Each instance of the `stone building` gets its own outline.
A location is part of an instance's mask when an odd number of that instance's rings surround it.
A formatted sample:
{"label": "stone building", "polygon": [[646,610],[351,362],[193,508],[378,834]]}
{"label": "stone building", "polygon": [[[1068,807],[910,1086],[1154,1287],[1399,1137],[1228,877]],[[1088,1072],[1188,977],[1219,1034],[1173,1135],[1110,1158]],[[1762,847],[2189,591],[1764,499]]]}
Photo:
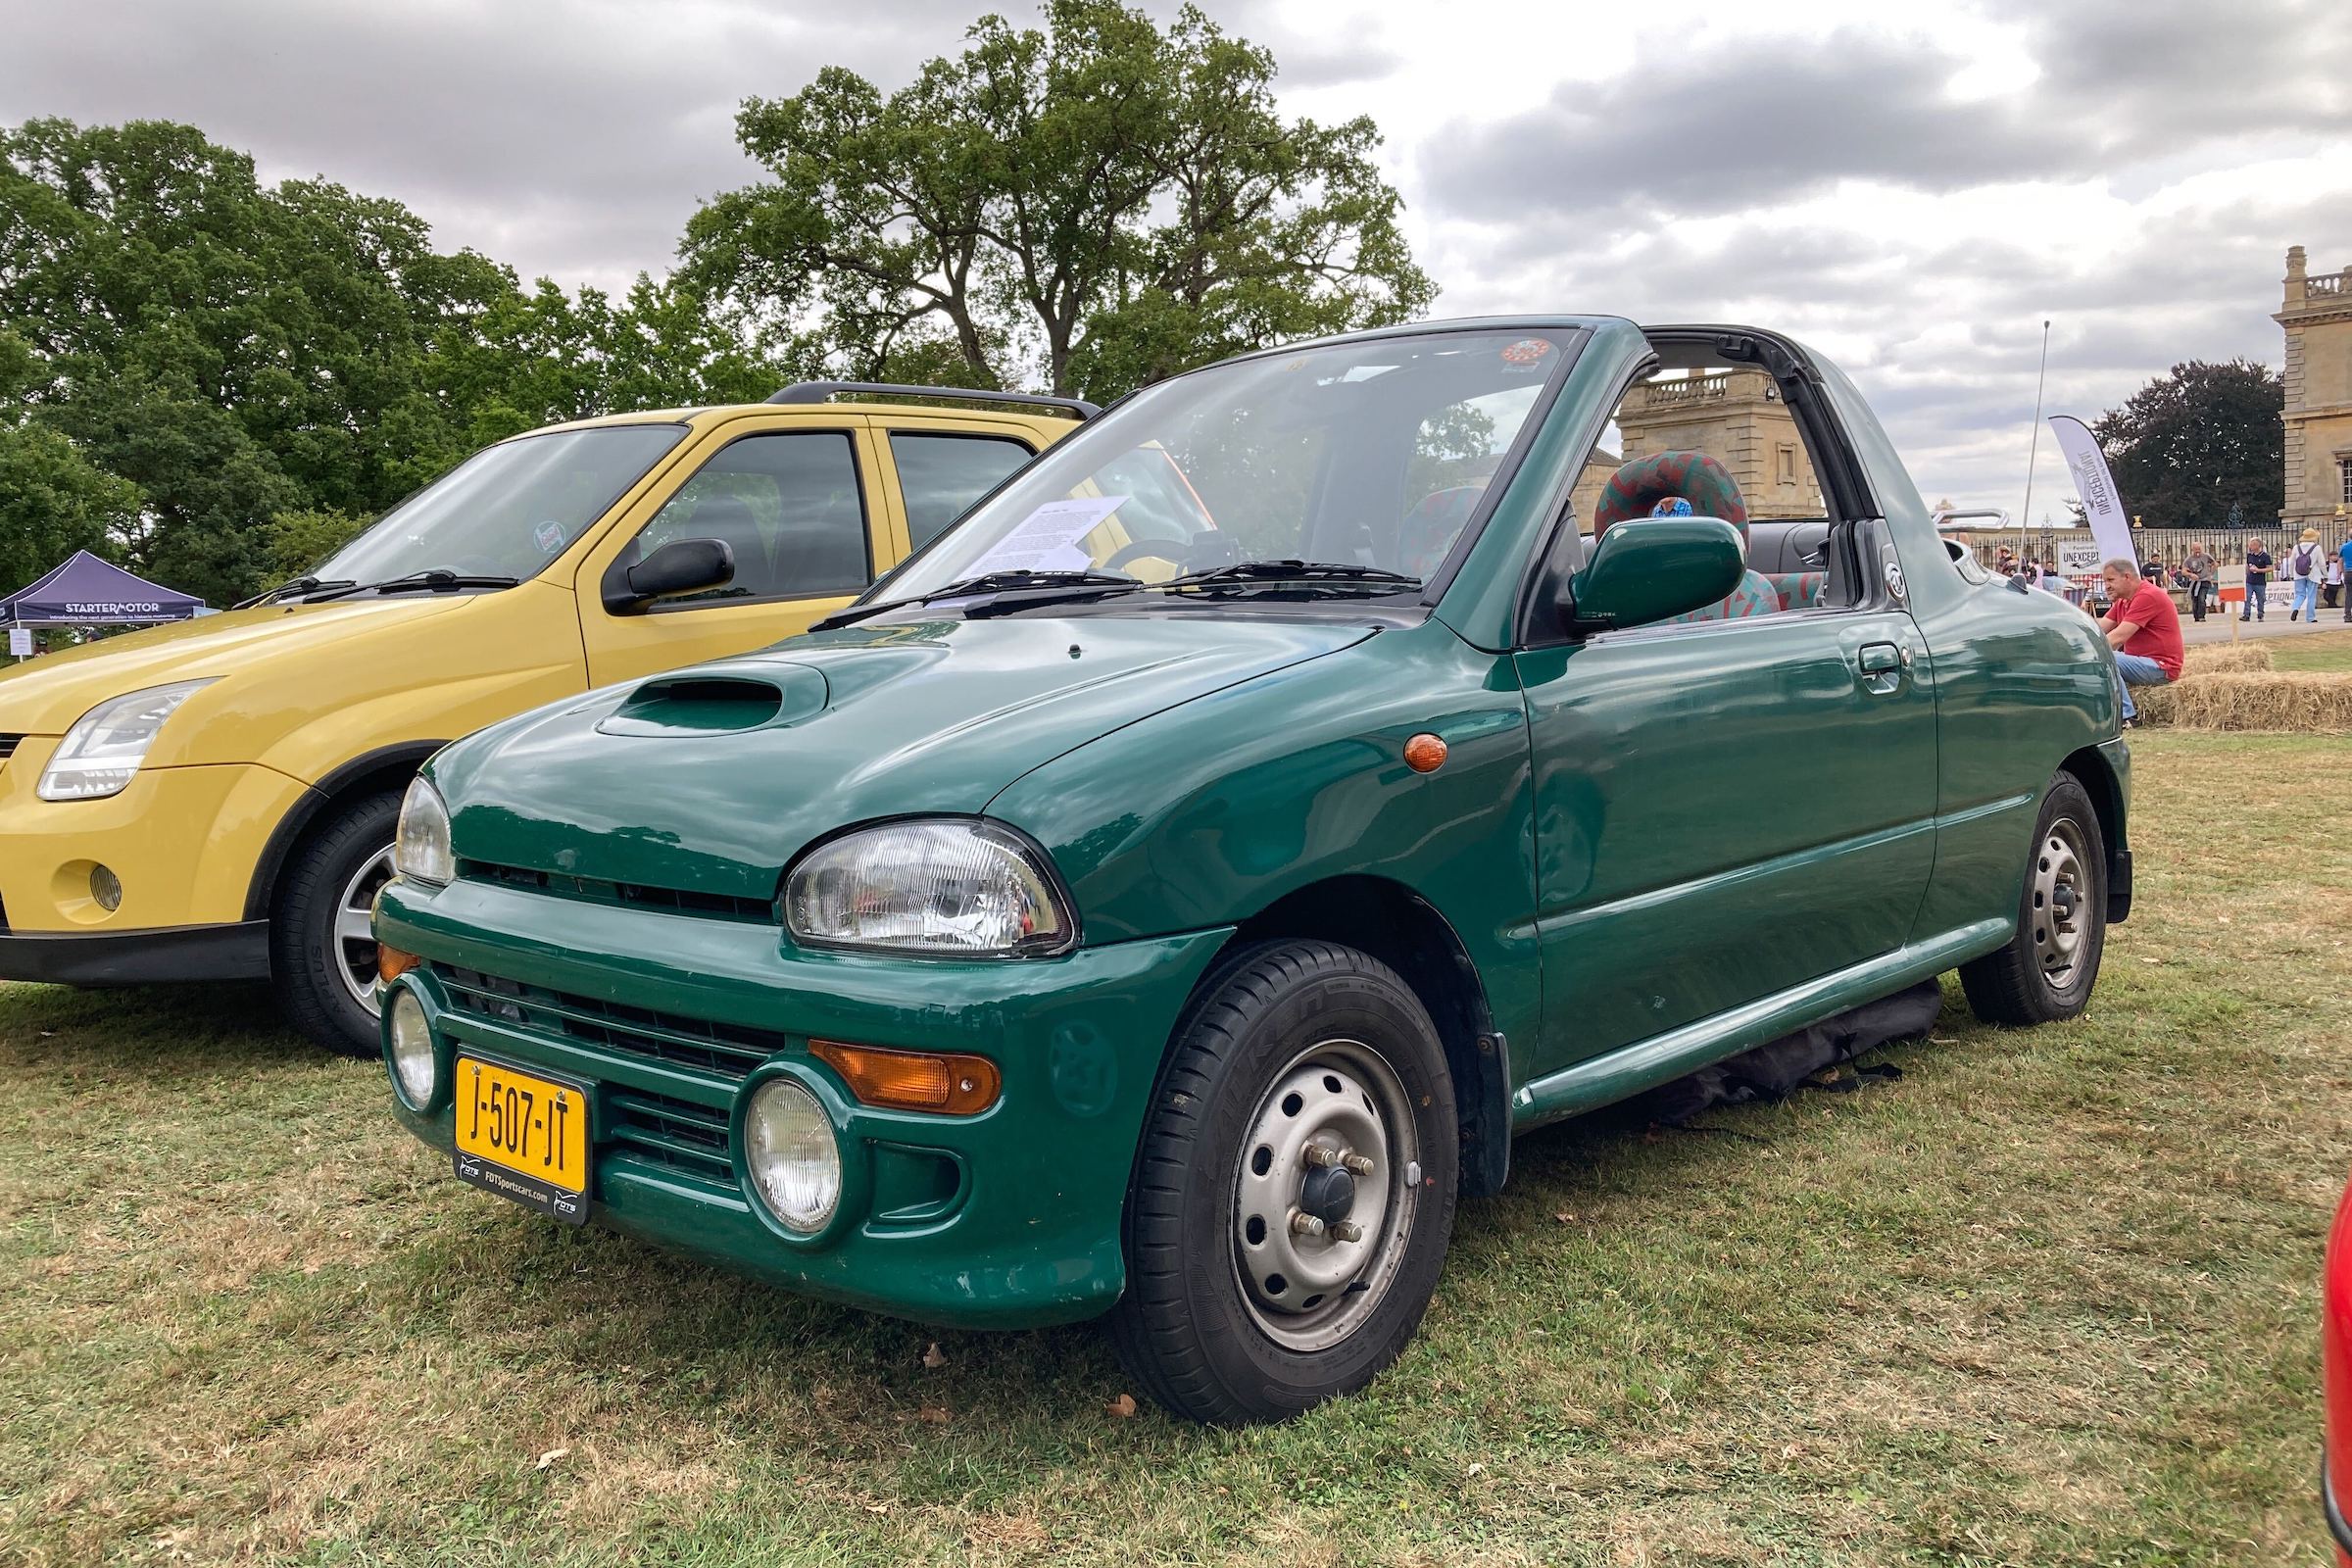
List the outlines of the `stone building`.
{"label": "stone building", "polygon": [[2335,273],[2308,274],[2304,248],[2296,245],[2287,251],[2282,310],[2274,317],[2284,331],[2284,502],[2278,517],[2290,536],[2312,526],[2331,541],[2342,536],[2340,516],[2352,503],[2352,265]]}
{"label": "stone building", "polygon": [[1769,374],[1753,368],[1731,368],[1652,380],[1635,387],[1617,414],[1624,457],[1628,461],[1669,450],[1703,451],[1724,463],[1739,486],[1751,518],[1820,517],[1826,514],[1816,477],[1794,419]]}

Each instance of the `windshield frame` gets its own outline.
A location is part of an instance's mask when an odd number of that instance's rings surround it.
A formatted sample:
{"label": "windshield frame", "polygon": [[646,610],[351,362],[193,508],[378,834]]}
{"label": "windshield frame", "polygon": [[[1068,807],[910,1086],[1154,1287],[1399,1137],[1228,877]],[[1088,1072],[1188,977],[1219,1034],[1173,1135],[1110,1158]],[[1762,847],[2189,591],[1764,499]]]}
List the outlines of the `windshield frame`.
{"label": "windshield frame", "polygon": [[[523,432],[476,449],[440,475],[410,492],[368,526],[312,568],[308,575],[324,577],[330,565],[397,518],[402,512],[479,457],[499,450],[548,438],[618,429],[664,428],[678,432],[671,442],[626,479],[584,519],[577,534],[530,572],[514,572],[515,586],[538,579],[584,545],[603,535],[600,527],[621,504],[647,484],[688,446],[694,427],[691,419],[647,418],[590,422],[568,422]],[[421,573],[440,564],[426,563],[393,573],[384,581]],[[463,588],[457,592],[496,592],[502,589]],[[288,596],[296,602],[308,602],[309,592]]]}
{"label": "windshield frame", "polygon": [[[876,604],[893,596],[885,592],[915,564],[959,533],[984,507],[1039,464],[1060,455],[1134,405],[1146,402],[1183,381],[1236,366],[1351,344],[1462,335],[1492,335],[1523,330],[1552,335],[1561,350],[1479,499],[1442,562],[1411,595],[1411,603],[1434,608],[1447,591],[1544,430],[1592,333],[1589,318],[1466,318],[1453,320],[1319,337],[1229,357],[1126,393],[974,500],[960,518],[923,547],[906,556],[845,610]],[[1133,608],[1163,608],[1164,594],[1112,601]],[[1393,594],[1360,596],[1355,602],[1395,603],[1405,598],[1405,589]],[[1300,608],[1346,602],[1324,599],[1292,602]],[[1259,606],[1282,602],[1257,600]]]}

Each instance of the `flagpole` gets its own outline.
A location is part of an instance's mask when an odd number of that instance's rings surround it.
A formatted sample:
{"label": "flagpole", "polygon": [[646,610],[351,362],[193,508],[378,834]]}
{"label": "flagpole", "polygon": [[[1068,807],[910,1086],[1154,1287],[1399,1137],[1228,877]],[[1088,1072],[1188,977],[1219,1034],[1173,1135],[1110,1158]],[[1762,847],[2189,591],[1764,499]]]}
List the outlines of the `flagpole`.
{"label": "flagpole", "polygon": [[2037,459],[2037,446],[2046,372],[2047,353],[2051,321],[2045,318],[2044,323],[2034,417],[2031,432],[2029,466],[2026,481],[2025,500],[2020,515],[2019,553],[2022,560],[2027,548],[2027,538],[2031,523],[2030,513],[2034,465]]}

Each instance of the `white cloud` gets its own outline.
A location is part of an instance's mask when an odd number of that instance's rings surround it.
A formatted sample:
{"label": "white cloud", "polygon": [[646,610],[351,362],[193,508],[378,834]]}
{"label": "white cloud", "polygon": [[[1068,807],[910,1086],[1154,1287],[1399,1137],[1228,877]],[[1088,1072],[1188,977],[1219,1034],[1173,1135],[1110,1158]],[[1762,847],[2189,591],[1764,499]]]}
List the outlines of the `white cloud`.
{"label": "white cloud", "polygon": [[[2242,356],[2278,363],[2277,287],[2286,245],[2304,243],[2318,269],[2352,264],[2352,36],[2337,0],[2079,0],[2060,8],[2010,0],[1891,15],[1880,0],[1815,0],[1740,12],[1699,0],[1641,4],[1207,0],[1213,17],[1277,53],[1285,109],[1329,120],[1369,113],[1382,124],[1418,256],[1442,285],[1441,313],[1565,309],[1754,320],[1813,341],[1865,384],[1927,492],[2014,508],[2020,499],[2041,320],[2052,319],[2048,407],[2092,416],[2180,359]],[[554,0],[525,7],[461,0],[371,7],[300,0],[89,0],[18,17],[0,58],[0,120],[180,118],[256,154],[267,176],[318,174],[403,200],[433,221],[442,245],[469,244],[532,273],[612,287],[664,267],[697,200],[755,177],[730,132],[742,97],[789,93],[836,62],[894,86],[957,39],[988,0],[903,0],[877,7],[781,7],[755,0]],[[2034,510],[2065,491],[2045,440]]]}

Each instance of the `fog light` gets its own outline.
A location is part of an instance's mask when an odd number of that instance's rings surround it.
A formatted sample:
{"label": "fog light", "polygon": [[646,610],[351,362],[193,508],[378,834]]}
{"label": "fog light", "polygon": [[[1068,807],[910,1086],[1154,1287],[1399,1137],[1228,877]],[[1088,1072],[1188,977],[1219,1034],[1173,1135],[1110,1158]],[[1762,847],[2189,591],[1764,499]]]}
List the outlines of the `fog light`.
{"label": "fog light", "polygon": [[842,1194],[842,1163],[834,1130],[825,1109],[808,1090],[788,1078],[772,1079],[754,1093],[746,1112],[746,1166],[761,1201],[781,1224],[795,1233],[813,1236],[831,1220]]}
{"label": "fog light", "polygon": [[412,1109],[420,1109],[430,1102],[436,1087],[436,1060],[431,1033],[422,1004],[413,991],[404,987],[394,992],[389,1009],[390,1054],[397,1084]]}
{"label": "fog light", "polygon": [[122,884],[116,873],[103,864],[94,864],[89,874],[90,895],[100,907],[111,913],[119,908],[122,896]]}

